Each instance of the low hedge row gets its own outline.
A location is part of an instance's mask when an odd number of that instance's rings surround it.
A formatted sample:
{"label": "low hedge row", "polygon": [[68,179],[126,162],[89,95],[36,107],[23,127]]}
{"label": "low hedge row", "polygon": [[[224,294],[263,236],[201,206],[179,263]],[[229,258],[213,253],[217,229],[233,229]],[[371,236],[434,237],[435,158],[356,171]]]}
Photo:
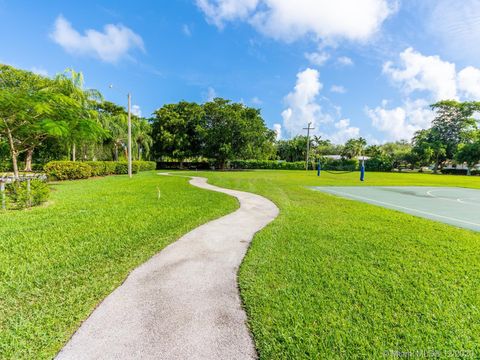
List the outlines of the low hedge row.
{"label": "low hedge row", "polygon": [[[230,162],[230,167],[234,169],[268,169],[291,170],[305,170],[305,161],[294,162],[290,162],[270,160],[236,160]],[[352,171],[358,169],[358,161],[354,159],[340,159],[340,160],[325,158],[320,159],[322,170]],[[315,161],[309,162],[309,169],[315,169],[319,161]]]}
{"label": "low hedge row", "polygon": [[[93,176],[100,176],[128,174],[128,162],[98,161],[77,162],[69,161],[53,161],[48,163],[44,166],[44,170],[49,178],[57,180],[67,180],[86,179]],[[146,171],[155,170],[156,166],[156,162],[142,161],[132,161],[132,172],[137,173],[140,171]]]}
{"label": "low hedge row", "polygon": [[[467,169],[447,168],[449,169],[443,169],[441,170],[442,174],[459,175],[467,175],[468,172]],[[471,170],[471,175],[480,175],[480,170]]]}

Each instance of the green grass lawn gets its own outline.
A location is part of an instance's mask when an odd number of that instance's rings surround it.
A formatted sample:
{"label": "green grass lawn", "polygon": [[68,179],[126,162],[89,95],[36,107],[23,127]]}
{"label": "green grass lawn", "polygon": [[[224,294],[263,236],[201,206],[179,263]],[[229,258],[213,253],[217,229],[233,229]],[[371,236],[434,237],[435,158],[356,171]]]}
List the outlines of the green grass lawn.
{"label": "green grass lawn", "polygon": [[[26,211],[13,211],[0,214],[0,359],[51,359],[97,304],[124,280],[130,271],[186,232],[207,221],[232,211],[238,207],[236,200],[223,194],[206,191],[190,186],[185,178],[161,177],[152,172],[135,175],[133,181],[122,175],[89,180],[65,182],[54,185],[50,204]],[[161,200],[157,199],[157,185],[161,191]]]}
{"label": "green grass lawn", "polygon": [[208,177],[212,184],[261,194],[274,201],[281,210],[279,217],[256,236],[240,270],[240,289],[261,359],[364,359],[385,358],[385,351],[405,351],[414,354],[437,354],[439,358],[480,357],[480,234],[398,212],[309,190],[304,186],[327,185],[399,185],[458,186],[480,188],[480,178],[418,174],[368,173],[365,184],[358,182],[358,174],[332,175],[325,172],[317,179],[315,172],[287,171],[256,171],[227,173],[195,173]]}

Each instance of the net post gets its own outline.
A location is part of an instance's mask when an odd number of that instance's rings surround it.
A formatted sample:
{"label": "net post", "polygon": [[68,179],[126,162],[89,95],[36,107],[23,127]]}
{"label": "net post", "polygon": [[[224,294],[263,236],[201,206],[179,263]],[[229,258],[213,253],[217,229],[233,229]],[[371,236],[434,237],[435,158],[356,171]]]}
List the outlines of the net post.
{"label": "net post", "polygon": [[362,159],[362,163],[360,171],[360,181],[362,181],[363,182],[365,178],[365,160],[363,156]]}
{"label": "net post", "polygon": [[321,163],[319,158],[317,168],[317,176],[320,176],[321,174]]}

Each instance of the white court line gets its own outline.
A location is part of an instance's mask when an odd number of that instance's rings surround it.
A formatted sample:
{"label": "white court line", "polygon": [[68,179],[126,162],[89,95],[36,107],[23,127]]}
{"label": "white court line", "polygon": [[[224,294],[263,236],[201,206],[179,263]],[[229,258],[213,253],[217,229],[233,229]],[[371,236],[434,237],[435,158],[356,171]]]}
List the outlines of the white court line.
{"label": "white court line", "polygon": [[442,200],[446,200],[464,204],[476,206],[480,206],[480,204],[478,203],[474,203],[463,201],[469,199],[459,198],[455,199],[437,196],[433,195],[432,192],[436,192],[441,191],[446,189],[434,189],[436,190],[431,190],[426,192],[426,194],[433,198]]}
{"label": "white court line", "polygon": [[411,211],[435,217],[442,218],[449,220],[454,221],[476,226],[480,226],[480,224],[459,219],[441,215],[436,214],[416,209],[406,207],[385,202],[361,196],[329,189],[324,192],[330,192],[342,195],[347,197],[352,197],[381,204],[392,207]]}

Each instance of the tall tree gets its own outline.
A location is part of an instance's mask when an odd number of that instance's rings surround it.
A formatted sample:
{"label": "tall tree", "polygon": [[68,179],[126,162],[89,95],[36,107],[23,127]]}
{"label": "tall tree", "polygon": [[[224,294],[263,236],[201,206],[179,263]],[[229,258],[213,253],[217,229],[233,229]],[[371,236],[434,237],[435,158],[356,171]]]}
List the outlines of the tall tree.
{"label": "tall tree", "polygon": [[364,150],[367,144],[366,140],[364,138],[360,137],[355,139],[350,139],[346,142],[342,152],[342,156],[343,156],[350,159],[355,158],[361,155],[363,155]]}
{"label": "tall tree", "polygon": [[204,149],[206,125],[205,124],[205,112],[202,106],[198,104],[183,101],[176,104],[168,104],[155,111],[152,121],[152,127],[153,149],[156,157],[169,156],[178,159],[182,162],[187,158],[198,157],[202,155]]}
{"label": "tall tree", "polygon": [[435,152],[435,162],[434,171],[436,172],[442,163],[447,159],[453,159],[460,143],[464,143],[469,141],[475,132],[477,125],[473,115],[476,111],[480,111],[480,102],[460,102],[453,100],[444,100],[431,105],[431,108],[436,112],[436,116],[432,122],[432,126],[428,135],[428,140]]}

